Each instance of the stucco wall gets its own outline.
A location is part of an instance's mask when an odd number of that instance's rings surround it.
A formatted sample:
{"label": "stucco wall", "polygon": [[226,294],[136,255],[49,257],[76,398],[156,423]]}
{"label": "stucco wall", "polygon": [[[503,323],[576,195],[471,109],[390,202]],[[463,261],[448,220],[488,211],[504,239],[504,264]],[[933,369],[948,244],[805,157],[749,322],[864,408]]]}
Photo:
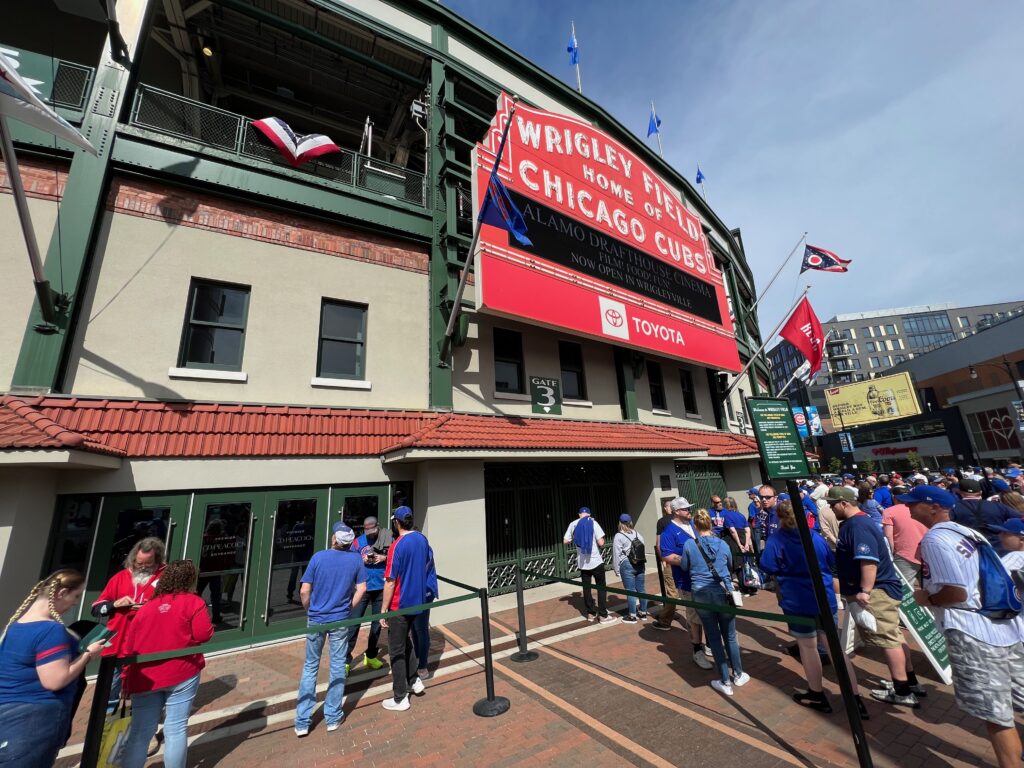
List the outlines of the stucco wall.
{"label": "stucco wall", "polygon": [[55,504],[54,473],[49,470],[17,469],[0,469],[0,572],[0,616],[5,621],[19,605],[33,585],[39,580],[41,567],[44,562]]}

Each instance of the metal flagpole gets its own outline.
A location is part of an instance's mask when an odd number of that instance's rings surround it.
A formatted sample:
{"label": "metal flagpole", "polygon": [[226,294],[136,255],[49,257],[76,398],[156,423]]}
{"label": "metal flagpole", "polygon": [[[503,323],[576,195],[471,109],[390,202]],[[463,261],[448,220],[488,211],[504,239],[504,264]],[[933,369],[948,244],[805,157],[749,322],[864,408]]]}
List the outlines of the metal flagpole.
{"label": "metal flagpole", "polygon": [[[705,176],[701,171],[701,179],[700,183],[701,189],[701,194],[707,204],[708,200],[706,193],[705,180]],[[700,172],[699,160],[697,166]]]}
{"label": "metal flagpole", "polygon": [[576,61],[575,68],[577,83],[577,89],[580,94],[582,94],[581,74],[580,69],[579,60],[578,43],[575,32],[574,21],[571,21],[571,30],[572,38],[576,46]]}
{"label": "metal flagpole", "polygon": [[782,263],[777,271],[762,290],[760,296],[758,296],[754,303],[747,312],[751,314],[755,311],[760,301],[764,296],[781,273],[784,268],[802,243],[806,240],[807,232],[805,232],[786,258]]}
{"label": "metal flagpole", "polygon": [[659,155],[663,158],[663,151],[662,142],[660,134],[660,128],[657,124],[658,119],[656,113],[655,104],[652,99],[651,104],[652,115],[655,121],[655,126],[656,130],[655,133],[659,149]]}
{"label": "metal flagpole", "polygon": [[759,354],[764,350],[767,345],[777,334],[782,327],[788,320],[796,308],[806,296],[811,286],[807,285],[804,290],[794,303],[785,314],[783,318],[771,333],[767,336],[756,352],[752,354],[746,365],[743,368],[736,376],[722,397],[723,402],[728,398],[747,372]]}
{"label": "metal flagpole", "polygon": [[6,118],[0,114],[0,154],[6,166],[24,238],[30,261],[33,278],[43,320],[47,323],[54,323],[56,318],[49,281],[45,277],[41,258],[21,177],[18,163]]}
{"label": "metal flagpole", "polygon": [[[488,205],[489,195],[485,192],[484,198],[477,216],[473,235],[469,250],[450,313],[440,353],[440,362],[442,366],[446,365],[452,336],[457,318],[461,309],[461,303],[468,280],[469,274],[475,258],[475,253],[479,239],[482,219]],[[509,131],[518,100],[518,96],[512,95],[512,103],[500,141],[491,173],[495,173],[500,164]]]}

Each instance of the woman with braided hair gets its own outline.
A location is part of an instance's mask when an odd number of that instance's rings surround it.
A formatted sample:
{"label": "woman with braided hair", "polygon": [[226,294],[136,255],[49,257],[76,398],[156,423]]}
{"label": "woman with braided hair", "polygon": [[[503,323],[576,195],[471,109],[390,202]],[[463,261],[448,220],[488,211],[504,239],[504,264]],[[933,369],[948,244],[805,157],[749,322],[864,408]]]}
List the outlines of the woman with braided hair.
{"label": "woman with braided hair", "polygon": [[84,577],[77,571],[67,569],[58,571],[36,584],[9,621],[0,640],[0,765],[10,765],[22,768],[51,768],[67,735],[77,680],[91,659],[98,657],[105,642],[97,641],[79,655],[77,639],[64,627],[61,616],[79,603],[85,588]]}

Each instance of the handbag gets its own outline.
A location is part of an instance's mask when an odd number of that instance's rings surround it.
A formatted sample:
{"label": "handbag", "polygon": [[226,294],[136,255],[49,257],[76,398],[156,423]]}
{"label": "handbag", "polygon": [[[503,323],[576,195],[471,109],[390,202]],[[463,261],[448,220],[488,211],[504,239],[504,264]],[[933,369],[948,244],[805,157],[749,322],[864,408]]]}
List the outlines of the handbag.
{"label": "handbag", "polygon": [[122,699],[119,709],[112,717],[106,719],[103,728],[99,753],[98,766],[120,766],[132,718],[126,699]]}
{"label": "handbag", "polygon": [[734,607],[743,607],[742,596],[737,590],[732,589],[731,579],[724,579],[716,570],[713,563],[698,540],[696,544],[708,567],[713,576],[718,579],[726,594],[727,602]]}
{"label": "handbag", "polygon": [[749,556],[744,556],[744,560],[742,568],[742,583],[745,588],[750,589],[759,589],[763,586],[762,581],[758,572],[753,566]]}

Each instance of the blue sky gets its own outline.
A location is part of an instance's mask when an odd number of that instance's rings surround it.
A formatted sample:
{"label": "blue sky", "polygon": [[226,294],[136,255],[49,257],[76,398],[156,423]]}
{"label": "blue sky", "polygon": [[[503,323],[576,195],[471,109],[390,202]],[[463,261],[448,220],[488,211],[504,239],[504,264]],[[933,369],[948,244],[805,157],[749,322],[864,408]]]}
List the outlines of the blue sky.
{"label": "blue sky", "polygon": [[548,71],[576,85],[566,50],[570,20],[575,21],[581,56],[583,91],[636,133],[645,135],[652,97],[658,106],[666,159],[692,180],[698,159],[705,174],[708,200],[728,226],[741,228],[748,257],[760,290],[805,230],[809,241],[854,261],[848,274],[805,273],[801,280],[797,254],[765,298],[759,311],[763,333],[771,331],[804,284],[811,283],[811,302],[822,321],[838,313],[951,301],[965,305],[1024,299],[1024,289],[1008,270],[1024,263],[1024,3],[995,0],[980,3],[944,0],[833,2],[804,0],[736,1],[602,0],[443,0],[446,5]]}

